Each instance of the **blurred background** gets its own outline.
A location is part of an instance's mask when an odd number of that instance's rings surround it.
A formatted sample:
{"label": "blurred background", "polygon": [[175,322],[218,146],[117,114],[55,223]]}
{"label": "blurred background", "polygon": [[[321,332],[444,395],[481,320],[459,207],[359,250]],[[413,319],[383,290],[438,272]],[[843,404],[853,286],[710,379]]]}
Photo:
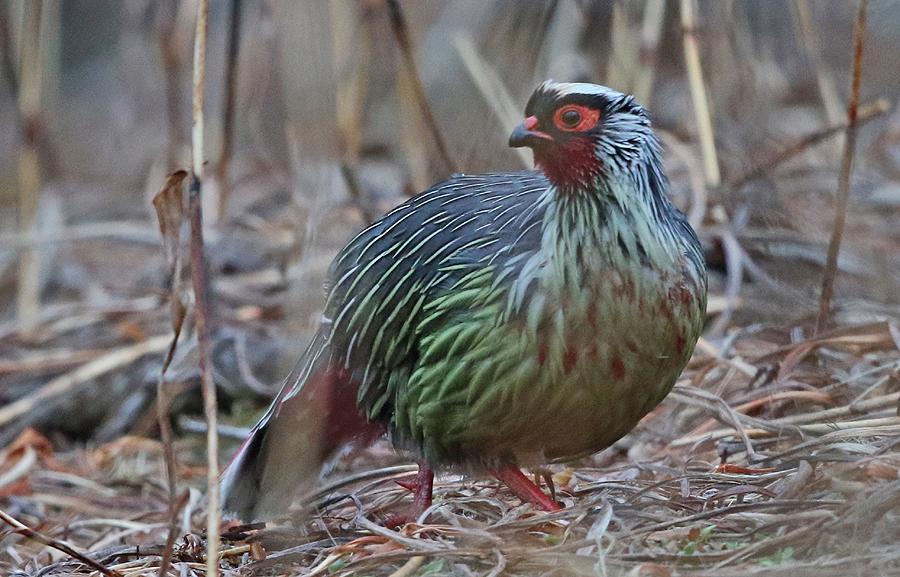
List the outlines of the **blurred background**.
{"label": "blurred background", "polygon": [[[530,168],[530,153],[505,146],[532,90],[544,79],[597,82],[634,95],[649,109],[663,143],[673,199],[700,232],[711,269],[711,298],[706,340],[718,344],[771,327],[787,330],[786,344],[811,336],[835,209],[850,89],[856,2],[823,0],[407,0],[399,4],[378,0],[211,0],[206,73],[204,219],[212,285],[214,364],[226,439],[240,439],[305,347],[323,303],[322,281],[330,260],[350,237],[383,212],[452,173]],[[0,10],[0,448],[33,426],[60,448],[156,435],[155,388],[171,328],[167,262],[152,201],[172,171],[190,166],[191,80],[196,3],[188,0],[1,0]],[[900,83],[900,1],[872,0],[869,5],[860,95],[860,120],[845,232],[838,267],[833,320],[840,327],[900,318]],[[178,435],[204,431],[192,331],[187,330],[168,375]],[[181,296],[190,303],[189,283]]]}

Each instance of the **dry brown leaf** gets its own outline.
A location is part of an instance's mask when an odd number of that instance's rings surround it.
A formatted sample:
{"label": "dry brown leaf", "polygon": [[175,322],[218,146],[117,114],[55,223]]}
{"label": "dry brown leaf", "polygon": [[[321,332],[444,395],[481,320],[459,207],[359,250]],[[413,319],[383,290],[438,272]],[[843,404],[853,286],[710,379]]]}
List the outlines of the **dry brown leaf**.
{"label": "dry brown leaf", "polygon": [[163,364],[164,374],[173,357],[177,341],[183,325],[186,313],[185,299],[181,297],[190,288],[185,285],[181,271],[180,231],[185,212],[184,197],[184,183],[189,173],[183,170],[178,170],[167,177],[165,184],[153,200],[163,241],[164,251],[168,268],[168,285],[170,289],[171,322],[174,333],[172,343]]}

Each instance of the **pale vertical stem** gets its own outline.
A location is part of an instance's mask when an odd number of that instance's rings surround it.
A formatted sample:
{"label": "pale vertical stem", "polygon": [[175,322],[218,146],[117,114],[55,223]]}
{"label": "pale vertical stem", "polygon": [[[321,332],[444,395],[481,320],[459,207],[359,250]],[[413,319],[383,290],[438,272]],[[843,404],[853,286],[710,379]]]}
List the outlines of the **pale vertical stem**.
{"label": "pale vertical stem", "polygon": [[198,0],[197,9],[197,17],[193,55],[192,114],[192,176],[198,180],[202,180],[203,170],[204,114],[203,109],[205,96],[204,83],[205,79],[206,43],[208,12],[208,0]]}
{"label": "pale vertical stem", "polygon": [[841,170],[839,178],[833,227],[828,249],[826,265],[823,277],[820,304],[815,331],[817,333],[824,329],[829,319],[838,259],[842,237],[845,225],[851,174],[855,150],[857,129],[862,59],[865,37],[868,0],[860,0],[853,33],[854,43],[854,50],[850,100],[847,109],[847,129],[843,152]]}
{"label": "pale vertical stem", "polygon": [[721,179],[715,146],[714,132],[700,58],[699,50],[695,34],[696,26],[695,12],[696,0],[681,0],[680,6],[683,37],[684,52],[690,90],[701,148],[704,172],[707,184],[712,187],[717,187],[721,183]]}
{"label": "pale vertical stem", "polygon": [[[19,224],[21,232],[27,236],[35,233],[39,201],[38,199],[41,179],[37,140],[40,129],[40,116],[42,77],[42,60],[40,52],[42,0],[26,1],[20,6],[23,13],[22,26],[19,30],[19,92],[18,96],[20,127],[20,138],[17,159],[17,171],[19,202]],[[21,251],[18,270],[17,305],[17,319],[20,327],[25,330],[32,328],[37,321],[40,299],[40,272],[39,251],[30,246]]]}
{"label": "pale vertical stem", "polygon": [[610,26],[610,50],[607,64],[606,79],[605,83],[614,88],[624,91],[630,91],[632,78],[635,51],[632,32],[627,7],[621,1],[613,3]]}
{"label": "pale vertical stem", "polygon": [[195,297],[195,323],[198,339],[199,363],[207,429],[207,488],[208,500],[207,523],[207,575],[215,577],[218,573],[219,539],[220,520],[218,476],[218,444],[216,391],[211,372],[208,282],[203,242],[202,195],[204,118],[203,114],[208,8],[208,0],[198,0],[193,60],[192,141],[192,161],[189,202],[191,233],[190,248],[192,284]]}
{"label": "pale vertical stem", "polygon": [[634,82],[634,94],[637,101],[644,105],[650,105],[658,53],[658,47],[665,17],[666,0],[647,0],[644,10],[644,17],[640,34],[639,59],[639,65]]}
{"label": "pale vertical stem", "polygon": [[364,30],[365,22],[361,23],[357,3],[350,0],[329,0],[329,7],[332,30],[332,50],[334,62],[336,92],[335,97],[336,123],[340,138],[340,150],[344,164],[351,167],[357,163],[362,140],[362,115],[368,87],[369,41],[368,31]]}

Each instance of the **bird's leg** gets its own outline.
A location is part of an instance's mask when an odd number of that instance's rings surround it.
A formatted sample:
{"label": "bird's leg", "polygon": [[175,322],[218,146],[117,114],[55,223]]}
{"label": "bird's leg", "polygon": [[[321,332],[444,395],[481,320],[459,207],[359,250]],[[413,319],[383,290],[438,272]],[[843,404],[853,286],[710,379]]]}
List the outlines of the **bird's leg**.
{"label": "bird's leg", "polygon": [[508,487],[514,494],[525,502],[533,504],[546,511],[557,511],[562,509],[561,505],[546,495],[536,484],[531,481],[516,467],[512,465],[505,465],[499,468],[491,470],[490,473]]}
{"label": "bird's leg", "polygon": [[413,480],[403,479],[394,481],[401,486],[413,492],[414,496],[412,506],[408,512],[404,514],[396,514],[389,517],[385,524],[386,526],[391,528],[400,526],[406,523],[415,521],[418,517],[432,505],[432,500],[434,471],[425,461],[419,462],[419,469]]}

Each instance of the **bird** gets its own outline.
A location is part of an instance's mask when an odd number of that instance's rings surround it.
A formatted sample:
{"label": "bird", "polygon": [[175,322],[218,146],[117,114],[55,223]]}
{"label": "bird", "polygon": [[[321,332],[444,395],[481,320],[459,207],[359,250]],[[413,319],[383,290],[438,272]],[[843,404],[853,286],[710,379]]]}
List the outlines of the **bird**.
{"label": "bird", "polygon": [[247,522],[277,515],[343,448],[364,446],[387,434],[394,447],[418,460],[418,474],[403,484],[415,494],[406,520],[414,519],[431,507],[435,469],[494,476],[522,501],[549,512],[562,507],[522,472],[522,468],[569,461],[596,453],[623,437],[668,394],[689,360],[704,324],[708,276],[700,241],[684,216],[669,200],[661,148],[647,111],[631,96],[597,84],[547,81],[536,88],[526,104],[524,121],[511,132],[509,146],[532,148],[535,170],[478,174],[457,174],[402,203],[356,235],[335,258],[329,270],[324,309],[317,332],[283,387],[220,477],[225,512]]}

